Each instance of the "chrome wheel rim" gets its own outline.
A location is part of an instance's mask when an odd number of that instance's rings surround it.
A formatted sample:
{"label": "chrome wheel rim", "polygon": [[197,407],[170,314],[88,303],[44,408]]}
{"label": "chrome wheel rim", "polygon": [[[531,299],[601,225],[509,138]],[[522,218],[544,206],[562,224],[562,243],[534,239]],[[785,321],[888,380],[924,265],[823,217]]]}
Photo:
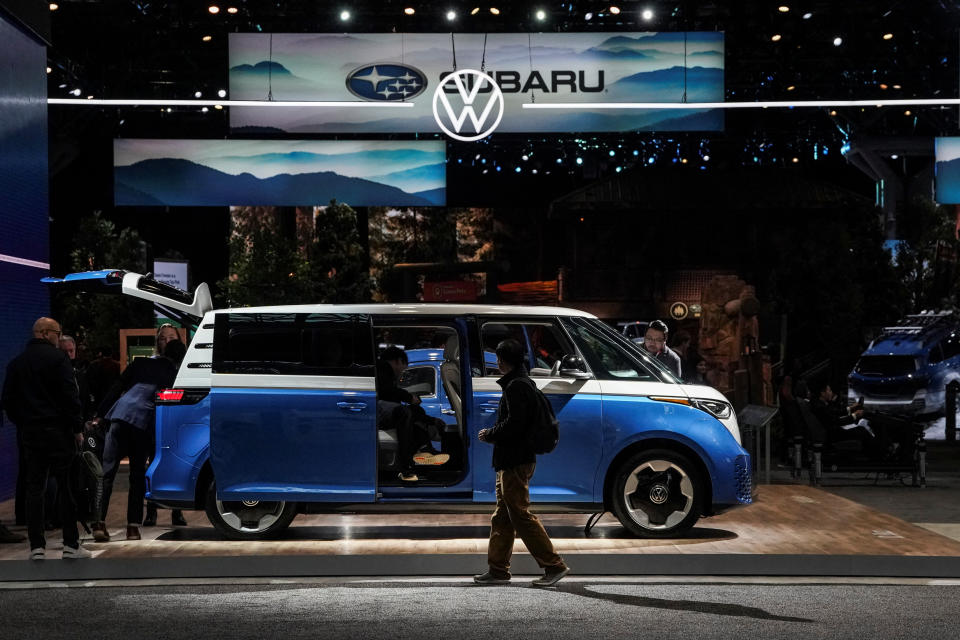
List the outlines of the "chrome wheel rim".
{"label": "chrome wheel rim", "polygon": [[225,501],[217,500],[216,504],[218,512],[222,520],[231,528],[239,532],[250,533],[261,533],[265,531],[278,521],[285,507],[285,502],[245,501]]}
{"label": "chrome wheel rim", "polygon": [[628,475],[623,491],[623,503],[631,519],[642,528],[653,530],[666,530],[679,525],[691,512],[694,502],[694,489],[693,482],[681,466],[669,460],[656,459],[643,462]]}

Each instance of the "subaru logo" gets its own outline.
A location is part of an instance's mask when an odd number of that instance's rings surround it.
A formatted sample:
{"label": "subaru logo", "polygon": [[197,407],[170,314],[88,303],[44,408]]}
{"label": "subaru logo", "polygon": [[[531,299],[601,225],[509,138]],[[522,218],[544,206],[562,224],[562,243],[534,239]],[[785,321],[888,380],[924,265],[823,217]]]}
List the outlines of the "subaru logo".
{"label": "subaru logo", "polygon": [[410,66],[391,63],[381,63],[362,66],[349,73],[346,80],[346,87],[354,95],[365,100],[392,101],[399,101],[412,98],[423,92],[427,86],[426,76],[419,70]]}

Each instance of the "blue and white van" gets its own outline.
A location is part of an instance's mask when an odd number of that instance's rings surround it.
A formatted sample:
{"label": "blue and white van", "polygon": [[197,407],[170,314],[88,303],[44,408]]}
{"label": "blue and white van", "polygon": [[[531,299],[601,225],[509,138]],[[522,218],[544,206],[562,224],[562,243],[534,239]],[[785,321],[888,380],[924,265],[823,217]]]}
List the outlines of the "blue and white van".
{"label": "blue and white van", "polygon": [[[632,342],[587,312],[555,307],[436,304],[388,304],[306,305],[214,310],[205,284],[192,294],[159,284],[148,277],[121,271],[98,271],[47,279],[54,287],[123,293],[161,305],[167,314],[193,320],[196,330],[173,387],[158,393],[156,454],[147,472],[147,497],[168,507],[205,510],[215,529],[231,539],[257,539],[279,533],[301,512],[377,510],[460,511],[495,502],[491,446],[477,441],[477,432],[494,424],[501,391],[492,350],[503,338],[514,337],[526,346],[530,375],[550,400],[561,424],[557,450],[540,457],[529,493],[539,512],[613,512],[632,534],[651,537],[676,537],[702,518],[751,501],[751,465],[730,403],[714,388],[684,384]],[[412,365],[400,382],[422,396],[425,410],[446,422],[439,442],[451,460],[439,467],[418,467],[419,482],[410,485],[397,479],[396,432],[377,429],[375,363],[379,347],[403,344]]]}

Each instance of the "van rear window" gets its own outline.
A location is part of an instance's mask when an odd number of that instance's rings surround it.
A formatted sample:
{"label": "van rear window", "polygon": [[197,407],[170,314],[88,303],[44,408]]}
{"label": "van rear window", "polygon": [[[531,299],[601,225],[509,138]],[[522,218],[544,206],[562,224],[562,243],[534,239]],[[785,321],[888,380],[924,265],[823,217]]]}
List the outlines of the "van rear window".
{"label": "van rear window", "polygon": [[861,375],[870,376],[879,376],[886,377],[907,375],[916,371],[916,365],[915,358],[911,356],[862,356],[855,367],[855,371]]}
{"label": "van rear window", "polygon": [[293,375],[327,375],[372,377],[374,360],[368,318],[338,314],[276,313],[230,313],[216,315],[214,338],[213,373],[230,373]]}

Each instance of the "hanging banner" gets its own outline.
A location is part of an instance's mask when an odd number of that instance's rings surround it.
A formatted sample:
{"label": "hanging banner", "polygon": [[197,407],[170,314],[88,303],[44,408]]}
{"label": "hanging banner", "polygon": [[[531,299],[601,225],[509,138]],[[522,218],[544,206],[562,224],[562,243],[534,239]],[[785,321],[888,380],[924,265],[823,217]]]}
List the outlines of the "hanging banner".
{"label": "hanging banner", "polygon": [[[458,71],[482,72],[494,80],[502,95],[502,116],[497,132],[590,132],[722,130],[724,121],[722,109],[685,110],[522,109],[524,103],[723,102],[724,35],[720,32],[622,32],[618,33],[364,34],[229,34],[230,97],[234,100],[413,102],[413,109],[359,109],[348,107],[230,107],[230,125],[239,132],[336,133],[431,133],[449,129],[442,124],[443,106],[435,113],[435,90],[443,82],[446,95],[471,89],[471,78],[464,78],[460,88],[443,80]],[[490,100],[483,97],[473,110],[479,119]],[[484,83],[479,93],[496,91]],[[469,114],[459,111],[460,122]]]}
{"label": "hanging banner", "polygon": [[443,206],[446,201],[446,144],[443,140],[371,141],[263,140],[192,140],[118,139],[114,142],[114,197],[116,206],[216,206],[247,205],[294,206],[325,205],[334,199],[352,206]]}

